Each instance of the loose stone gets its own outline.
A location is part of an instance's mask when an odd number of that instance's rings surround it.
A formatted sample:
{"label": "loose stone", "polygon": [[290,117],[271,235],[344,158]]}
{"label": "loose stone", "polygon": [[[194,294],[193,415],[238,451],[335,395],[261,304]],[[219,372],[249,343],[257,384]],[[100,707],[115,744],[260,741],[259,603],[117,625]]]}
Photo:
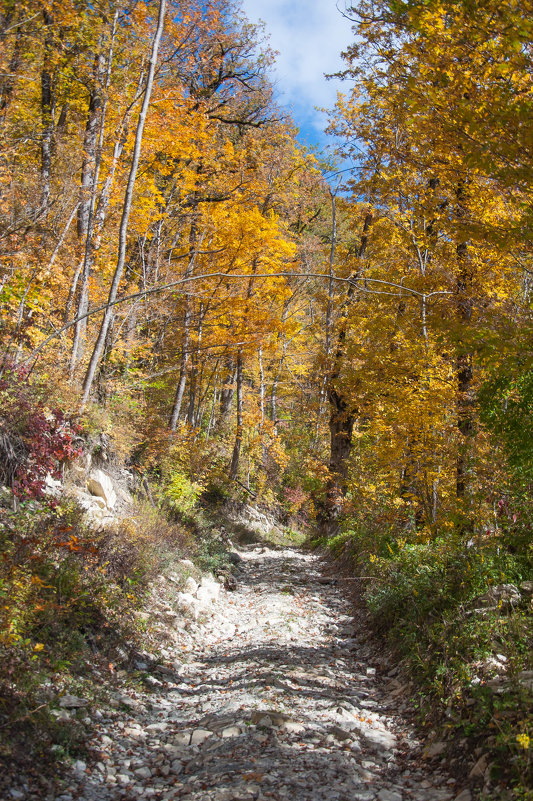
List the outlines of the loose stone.
{"label": "loose stone", "polygon": [[[57,701],[63,713],[73,717],[82,707],[94,732],[95,758],[73,762],[61,795],[33,796],[46,801],[173,801],[273,801],[452,801],[472,801],[468,788],[457,794],[441,767],[437,772],[432,761],[443,753],[442,743],[433,743],[424,751],[408,725],[398,715],[399,706],[410,704],[397,667],[387,664],[372,648],[352,618],[349,603],[341,595],[341,582],[321,581],[319,558],[309,553],[262,547],[243,548],[233,559],[239,570],[238,583],[225,587],[211,575],[199,581],[195,566],[185,559],[163,583],[174,596],[155,595],[158,625],[166,639],[160,654],[139,654],[132,664],[145,688],[133,691],[127,683],[130,673],[119,674],[108,705],[96,710],[83,698],[65,695]],[[15,801],[33,797],[17,788],[9,797]]]}

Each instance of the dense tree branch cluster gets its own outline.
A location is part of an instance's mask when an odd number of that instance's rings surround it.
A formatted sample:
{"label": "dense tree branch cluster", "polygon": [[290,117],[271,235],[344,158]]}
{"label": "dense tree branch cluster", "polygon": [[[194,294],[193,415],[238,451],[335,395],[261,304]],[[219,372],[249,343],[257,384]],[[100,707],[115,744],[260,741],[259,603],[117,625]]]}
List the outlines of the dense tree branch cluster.
{"label": "dense tree branch cluster", "polygon": [[526,338],[530,329],[531,205],[531,23],[527,8],[476,1],[476,15],[464,3],[363,2],[346,12],[355,25],[355,44],[345,53],[348,94],[340,98],[330,121],[345,158],[353,164],[341,194],[327,187],[316,160],[298,145],[291,122],[275,104],[268,74],[272,59],[261,29],[250,25],[228,0],[203,5],[190,0],[118,5],[26,1],[3,5],[0,30],[3,47],[0,65],[0,237],[3,370],[21,363],[71,393],[78,409],[96,401],[133,415],[137,441],[176,442],[204,454],[201,471],[239,481],[258,496],[305,487],[308,511],[334,533],[346,513],[385,515],[397,525],[434,533],[453,520],[466,532],[488,521],[493,499],[509,479],[498,449],[486,422],[496,414],[485,388],[504,376],[511,394],[528,373]]}

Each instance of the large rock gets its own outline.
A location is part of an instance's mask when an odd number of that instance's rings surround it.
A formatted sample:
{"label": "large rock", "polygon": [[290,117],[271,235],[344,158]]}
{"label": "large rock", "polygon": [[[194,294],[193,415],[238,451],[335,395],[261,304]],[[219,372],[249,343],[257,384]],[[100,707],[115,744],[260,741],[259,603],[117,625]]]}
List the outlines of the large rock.
{"label": "large rock", "polygon": [[200,728],[196,729],[192,732],[190,743],[192,745],[200,745],[207,739],[214,735],[210,730]]}
{"label": "large rock", "polygon": [[201,611],[202,611],[200,602],[193,596],[189,593],[183,593],[179,592],[177,596],[176,602],[179,609],[184,615],[191,618],[196,621],[198,618]]}
{"label": "large rock", "polygon": [[441,756],[445,752],[447,747],[445,742],[438,741],[431,744],[424,750],[423,757],[425,759],[430,759]]}
{"label": "large rock", "polygon": [[521,599],[521,595],[517,587],[512,584],[500,584],[492,587],[483,595],[478,597],[475,601],[476,606],[487,607],[499,605],[502,608],[519,603]]}
{"label": "large rock", "polygon": [[483,754],[476,762],[470,771],[469,776],[470,778],[483,777],[487,769],[488,765],[488,754]]}
{"label": "large rock", "polygon": [[244,525],[248,528],[260,535],[267,536],[273,534],[282,534],[278,527],[274,518],[267,515],[251,505],[239,505],[233,509],[228,509],[228,515],[233,522]]}
{"label": "large rock", "polygon": [[45,479],[44,494],[54,498],[59,498],[63,489],[62,482],[53,478],[49,472]]}
{"label": "large rock", "polygon": [[117,497],[111,477],[100,469],[97,469],[92,471],[87,481],[87,488],[92,495],[103,498],[108,508],[113,509],[117,501]]}
{"label": "large rock", "polygon": [[402,793],[396,790],[390,790],[384,788],[379,791],[377,798],[381,801],[402,801]]}
{"label": "large rock", "polygon": [[521,686],[533,691],[533,671],[527,670],[528,671],[523,671],[518,674],[518,681]]}
{"label": "large rock", "polygon": [[88,700],[79,697],[74,695],[66,694],[59,699],[59,706],[65,709],[76,709],[85,707],[89,704]]}
{"label": "large rock", "polygon": [[195,595],[198,589],[198,584],[192,576],[188,576],[185,581],[183,591],[187,594]]}
{"label": "large rock", "polygon": [[212,576],[203,576],[200,585],[196,593],[196,597],[203,602],[216,602],[218,599],[220,594],[221,584],[216,581]]}

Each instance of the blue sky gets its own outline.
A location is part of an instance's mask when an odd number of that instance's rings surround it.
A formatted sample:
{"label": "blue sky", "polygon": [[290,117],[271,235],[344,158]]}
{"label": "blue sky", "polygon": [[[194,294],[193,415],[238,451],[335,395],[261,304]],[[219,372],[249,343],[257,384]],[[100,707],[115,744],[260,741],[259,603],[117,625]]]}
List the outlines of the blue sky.
{"label": "blue sky", "polygon": [[326,116],[315,110],[315,106],[328,108],[334,105],[337,91],[342,88],[339,81],[326,81],[324,74],[338,71],[342,66],[341,52],[352,40],[351,23],[338,12],[337,5],[344,9],[344,0],[241,0],[243,11],[251,22],[265,21],[271,47],[278,52],[275,77],[280,102],[289,108],[296,123],[301,129],[300,140],[306,144],[323,147],[332,141],[324,134]]}

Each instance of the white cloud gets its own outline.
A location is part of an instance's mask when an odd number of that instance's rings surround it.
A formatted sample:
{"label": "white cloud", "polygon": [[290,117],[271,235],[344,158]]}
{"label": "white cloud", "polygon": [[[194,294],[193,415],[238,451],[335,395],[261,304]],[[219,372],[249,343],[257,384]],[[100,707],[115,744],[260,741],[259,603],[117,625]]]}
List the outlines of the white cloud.
{"label": "white cloud", "polygon": [[342,68],[340,53],[352,40],[351,24],[337,9],[336,0],[241,0],[243,11],[253,24],[262,19],[270,36],[270,44],[278,53],[275,75],[281,102],[292,109],[296,122],[303,127],[313,126],[319,133],[324,127],[324,116],[314,110],[315,106],[329,108],[333,106],[340,85],[338,81],[326,81],[324,74],[333,73]]}

